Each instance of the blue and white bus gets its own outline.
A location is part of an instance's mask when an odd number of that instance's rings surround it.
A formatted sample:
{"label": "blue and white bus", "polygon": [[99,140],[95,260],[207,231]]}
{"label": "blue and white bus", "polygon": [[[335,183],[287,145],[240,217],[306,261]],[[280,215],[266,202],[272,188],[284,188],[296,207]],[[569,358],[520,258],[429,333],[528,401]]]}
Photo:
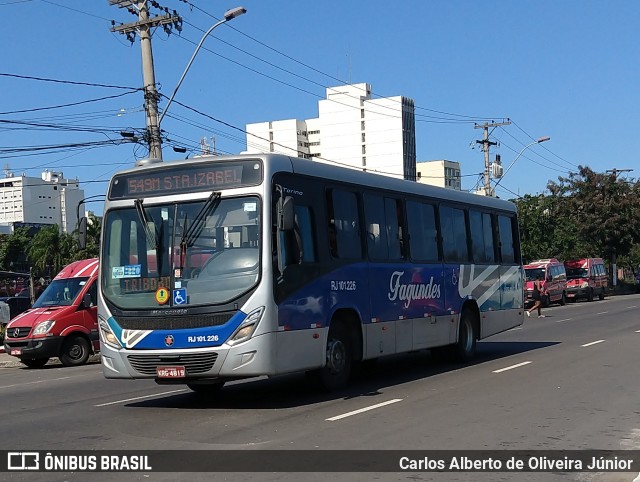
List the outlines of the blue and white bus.
{"label": "blue and white bus", "polygon": [[466,360],[474,356],[478,340],[523,324],[523,280],[516,208],[511,202],[281,155],[260,154],[222,157],[209,156],[173,162],[154,163],[117,173],[111,180],[105,205],[100,259],[99,320],[103,374],[108,378],[153,379],[162,384],[185,384],[196,392],[207,393],[218,389],[229,380],[307,371],[328,390],[344,387],[356,363],[382,356],[425,349]]}

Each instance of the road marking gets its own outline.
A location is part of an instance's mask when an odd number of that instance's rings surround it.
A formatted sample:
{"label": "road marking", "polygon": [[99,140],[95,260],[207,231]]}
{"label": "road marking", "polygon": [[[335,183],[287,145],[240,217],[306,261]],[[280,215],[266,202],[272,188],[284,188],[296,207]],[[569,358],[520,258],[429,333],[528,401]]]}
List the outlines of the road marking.
{"label": "road marking", "polygon": [[340,415],[326,419],[326,421],[334,421],[338,420],[354,415],[358,414],[378,408],[395,403],[402,401],[404,399],[393,399],[391,400],[374,405],[366,407],[350,412]]}
{"label": "road marking", "polygon": [[627,309],[632,309],[638,307],[635,305],[631,305],[633,306],[628,306]]}
{"label": "road marking", "polygon": [[128,402],[138,400],[166,395],[174,393],[184,392],[188,389],[181,389],[177,390],[169,391],[154,394],[121,400],[95,405],[95,407],[102,407],[110,405]]}
{"label": "road marking", "polygon": [[43,380],[28,382],[21,383],[9,385],[0,386],[0,389],[6,388],[10,388],[14,387],[40,383],[68,379],[74,378],[75,377],[68,376],[67,377],[63,377],[51,379]]}
{"label": "road marking", "polygon": [[640,330],[636,330],[636,333],[640,333]]}
{"label": "road marking", "polygon": [[607,311],[604,312],[596,313],[596,315],[601,315],[606,314],[609,312]]}
{"label": "road marking", "polygon": [[604,342],[606,340],[598,340],[596,341],[581,345],[581,347],[587,347]]}
{"label": "road marking", "polygon": [[493,373],[500,373],[509,370],[513,369],[530,364],[533,361],[526,361],[521,363],[493,371]]}
{"label": "road marking", "polygon": [[568,319],[558,320],[555,322],[558,323],[572,320],[574,318],[566,318]]}

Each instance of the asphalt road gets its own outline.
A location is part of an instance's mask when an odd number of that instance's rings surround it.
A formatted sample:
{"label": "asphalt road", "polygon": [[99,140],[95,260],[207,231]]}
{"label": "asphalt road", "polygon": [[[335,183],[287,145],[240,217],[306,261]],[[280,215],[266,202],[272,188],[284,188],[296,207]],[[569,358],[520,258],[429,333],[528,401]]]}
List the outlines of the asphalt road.
{"label": "asphalt road", "polygon": [[[527,318],[523,326],[478,343],[478,359],[467,365],[435,363],[427,352],[390,357],[366,368],[347,391],[328,395],[314,392],[303,375],[241,381],[227,385],[215,399],[202,399],[181,386],[159,386],[151,381],[119,381],[103,379],[99,363],[69,369],[53,363],[36,370],[23,368],[7,355],[0,355],[0,396],[2,411],[0,450],[57,450],[230,449],[246,453],[247,467],[251,467],[251,449],[283,450],[517,450],[640,449],[640,378],[638,374],[640,331],[640,294],[546,308],[546,318]],[[312,473],[188,473],[92,474],[11,474],[15,480],[324,480],[330,477],[342,480],[528,480],[633,481],[639,474],[547,473],[321,473],[322,467],[312,467]]]}

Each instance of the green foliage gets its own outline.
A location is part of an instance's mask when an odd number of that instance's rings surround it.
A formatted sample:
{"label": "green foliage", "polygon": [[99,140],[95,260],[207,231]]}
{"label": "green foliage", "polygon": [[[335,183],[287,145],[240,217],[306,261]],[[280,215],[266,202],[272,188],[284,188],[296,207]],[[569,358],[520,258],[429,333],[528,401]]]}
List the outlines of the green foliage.
{"label": "green foliage", "polygon": [[606,257],[615,263],[618,255],[627,263],[640,263],[640,187],[639,182],[618,178],[615,173],[608,174],[596,173],[589,168],[580,166],[578,173],[572,173],[567,177],[559,177],[557,182],[551,181],[548,185],[549,195],[526,196],[515,201],[519,211],[522,248],[525,261],[542,258],[555,257],[562,259],[589,257]]}
{"label": "green foliage", "polygon": [[58,225],[46,226],[34,233],[30,233],[30,228],[17,228],[11,235],[0,235],[0,269],[9,271],[26,272],[31,268],[34,276],[41,277],[55,276],[62,267],[76,260],[93,258],[98,256],[100,243],[100,220],[91,214],[88,225],[87,240],[87,249],[80,250],[77,243],[75,234],[60,233]]}

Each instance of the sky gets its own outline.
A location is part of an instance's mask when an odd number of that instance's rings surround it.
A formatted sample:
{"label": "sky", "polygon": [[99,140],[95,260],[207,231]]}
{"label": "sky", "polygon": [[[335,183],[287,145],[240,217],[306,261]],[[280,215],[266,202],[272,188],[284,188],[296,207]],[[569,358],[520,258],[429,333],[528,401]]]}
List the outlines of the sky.
{"label": "sky", "polygon": [[[327,88],[347,83],[370,83],[375,96],[406,96],[415,101],[417,161],[447,159],[461,162],[462,189],[473,190],[484,167],[484,156],[477,143],[484,131],[474,127],[487,122],[512,122],[491,129],[491,160],[499,153],[506,172],[497,188],[497,196],[508,198],[545,192],[547,183],[587,165],[595,171],[634,169],[620,175],[638,178],[637,134],[640,105],[640,2],[633,0],[496,0],[489,2],[450,0],[345,1],[341,0],[226,0],[157,0],[161,5],[183,17],[182,32],[155,30],[152,39],[155,75],[165,106],[203,35],[229,9],[242,5],[248,12],[219,27],[205,40],[162,123],[165,136],[163,159],[177,159],[198,154],[202,137],[220,153],[239,153],[246,148],[245,125],[270,120],[315,118]],[[0,0],[0,46],[0,162],[14,173],[38,177],[46,169],[79,179],[87,197],[105,194],[110,176],[147,156],[146,147],[126,141],[119,132],[142,132],[145,126],[140,42],[110,31],[112,24],[134,22],[135,16],[102,0]],[[522,149],[543,135],[551,140]],[[103,206],[94,202],[86,207],[100,214]],[[186,147],[187,154],[174,152],[172,146]]]}

